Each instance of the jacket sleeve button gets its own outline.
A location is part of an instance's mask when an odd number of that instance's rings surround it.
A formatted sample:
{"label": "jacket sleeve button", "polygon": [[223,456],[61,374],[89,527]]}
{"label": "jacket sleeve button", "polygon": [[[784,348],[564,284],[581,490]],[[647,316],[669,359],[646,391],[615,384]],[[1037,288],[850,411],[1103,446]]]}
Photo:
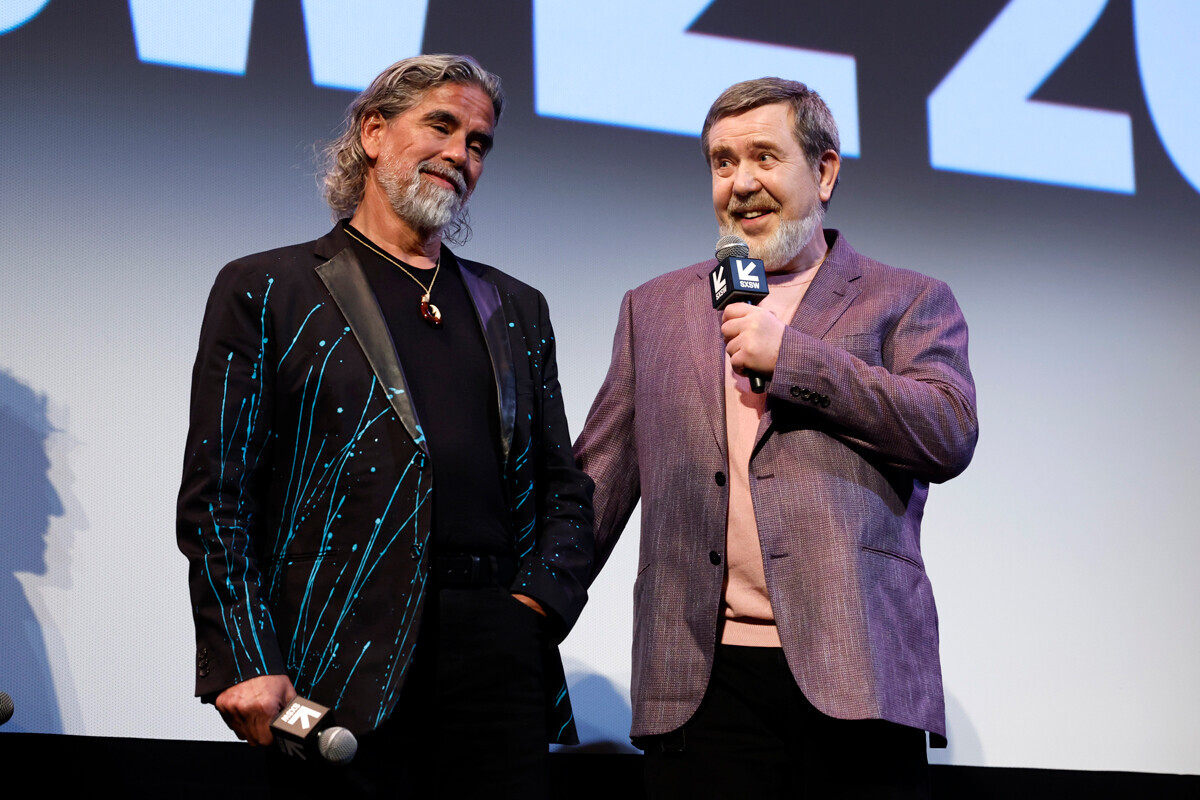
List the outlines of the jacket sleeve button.
{"label": "jacket sleeve button", "polygon": [[726,474],[722,471],[717,471],[714,476],[715,483],[720,487],[725,486],[726,482]]}
{"label": "jacket sleeve button", "polygon": [[709,559],[711,563],[715,566],[720,565],[721,561],[721,557],[719,553],[715,550],[709,552]]}

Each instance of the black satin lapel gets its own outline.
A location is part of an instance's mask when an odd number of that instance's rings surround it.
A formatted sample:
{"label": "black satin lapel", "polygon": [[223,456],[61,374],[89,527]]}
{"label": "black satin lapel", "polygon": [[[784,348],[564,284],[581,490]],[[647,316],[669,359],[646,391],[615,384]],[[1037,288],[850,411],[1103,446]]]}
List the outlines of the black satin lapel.
{"label": "black satin lapel", "polygon": [[346,248],[316,269],[365,354],[389,401],[418,448],[427,453],[425,438],[411,400],[408,386],[386,323],[356,256],[351,248]]}
{"label": "black satin lapel", "polygon": [[510,352],[508,328],[496,285],[477,274],[459,259],[459,269],[480,321],[494,372],[498,395],[503,463],[507,463],[513,438],[516,410],[515,373]]}
{"label": "black satin lapel", "polygon": [[703,273],[692,285],[684,307],[693,311],[687,315],[688,336],[685,344],[691,352],[696,371],[694,376],[703,398],[702,402],[714,436],[722,455],[727,457],[727,446],[725,412],[725,345],[720,329],[721,314],[713,309],[707,283],[707,273]]}

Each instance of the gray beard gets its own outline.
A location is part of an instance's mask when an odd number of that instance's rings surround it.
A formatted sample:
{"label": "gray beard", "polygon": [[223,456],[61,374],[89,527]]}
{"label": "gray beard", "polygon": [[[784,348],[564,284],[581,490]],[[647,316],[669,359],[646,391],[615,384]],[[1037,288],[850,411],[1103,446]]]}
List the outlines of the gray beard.
{"label": "gray beard", "polygon": [[451,189],[435,185],[423,180],[421,176],[421,168],[427,165],[423,162],[408,175],[404,176],[391,164],[386,164],[379,172],[379,180],[396,214],[418,232],[425,235],[439,234],[464,211],[466,199]]}
{"label": "gray beard", "polygon": [[[750,257],[761,259],[767,272],[771,273],[787,271],[792,262],[809,243],[823,220],[824,210],[820,202],[814,202],[812,208],[804,218],[797,220],[782,220],[773,234],[765,241],[757,245],[751,245]],[[742,235],[731,221],[720,226],[720,234],[725,235]]]}

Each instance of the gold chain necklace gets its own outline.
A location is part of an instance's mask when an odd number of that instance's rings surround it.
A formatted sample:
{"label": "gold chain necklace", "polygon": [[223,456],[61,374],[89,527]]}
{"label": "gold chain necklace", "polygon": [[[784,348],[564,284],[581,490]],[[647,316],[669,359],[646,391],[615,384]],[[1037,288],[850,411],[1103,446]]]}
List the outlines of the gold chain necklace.
{"label": "gold chain necklace", "polygon": [[433,276],[427,287],[400,261],[376,246],[364,237],[359,235],[351,226],[347,225],[345,229],[349,236],[397,267],[420,287],[424,293],[420,301],[420,310],[423,319],[433,327],[440,327],[442,323],[442,316],[440,311],[430,300],[431,291],[440,271],[440,256],[436,262]]}

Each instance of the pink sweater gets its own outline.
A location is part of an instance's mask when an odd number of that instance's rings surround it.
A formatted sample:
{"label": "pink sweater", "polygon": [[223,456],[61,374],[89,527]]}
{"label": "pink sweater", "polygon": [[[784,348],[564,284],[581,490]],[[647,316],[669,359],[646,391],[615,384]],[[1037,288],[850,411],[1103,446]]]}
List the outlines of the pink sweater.
{"label": "pink sweater", "polygon": [[[725,393],[728,452],[729,504],[726,540],[726,570],[724,578],[721,643],[748,646],[781,647],[765,582],[762,554],[748,480],[749,459],[755,442],[758,426],[766,405],[766,394],[753,394],[747,377],[735,375],[727,355],[725,361]],[[801,272],[768,276],[769,294],[758,304],[786,322],[790,322],[820,265]]]}

